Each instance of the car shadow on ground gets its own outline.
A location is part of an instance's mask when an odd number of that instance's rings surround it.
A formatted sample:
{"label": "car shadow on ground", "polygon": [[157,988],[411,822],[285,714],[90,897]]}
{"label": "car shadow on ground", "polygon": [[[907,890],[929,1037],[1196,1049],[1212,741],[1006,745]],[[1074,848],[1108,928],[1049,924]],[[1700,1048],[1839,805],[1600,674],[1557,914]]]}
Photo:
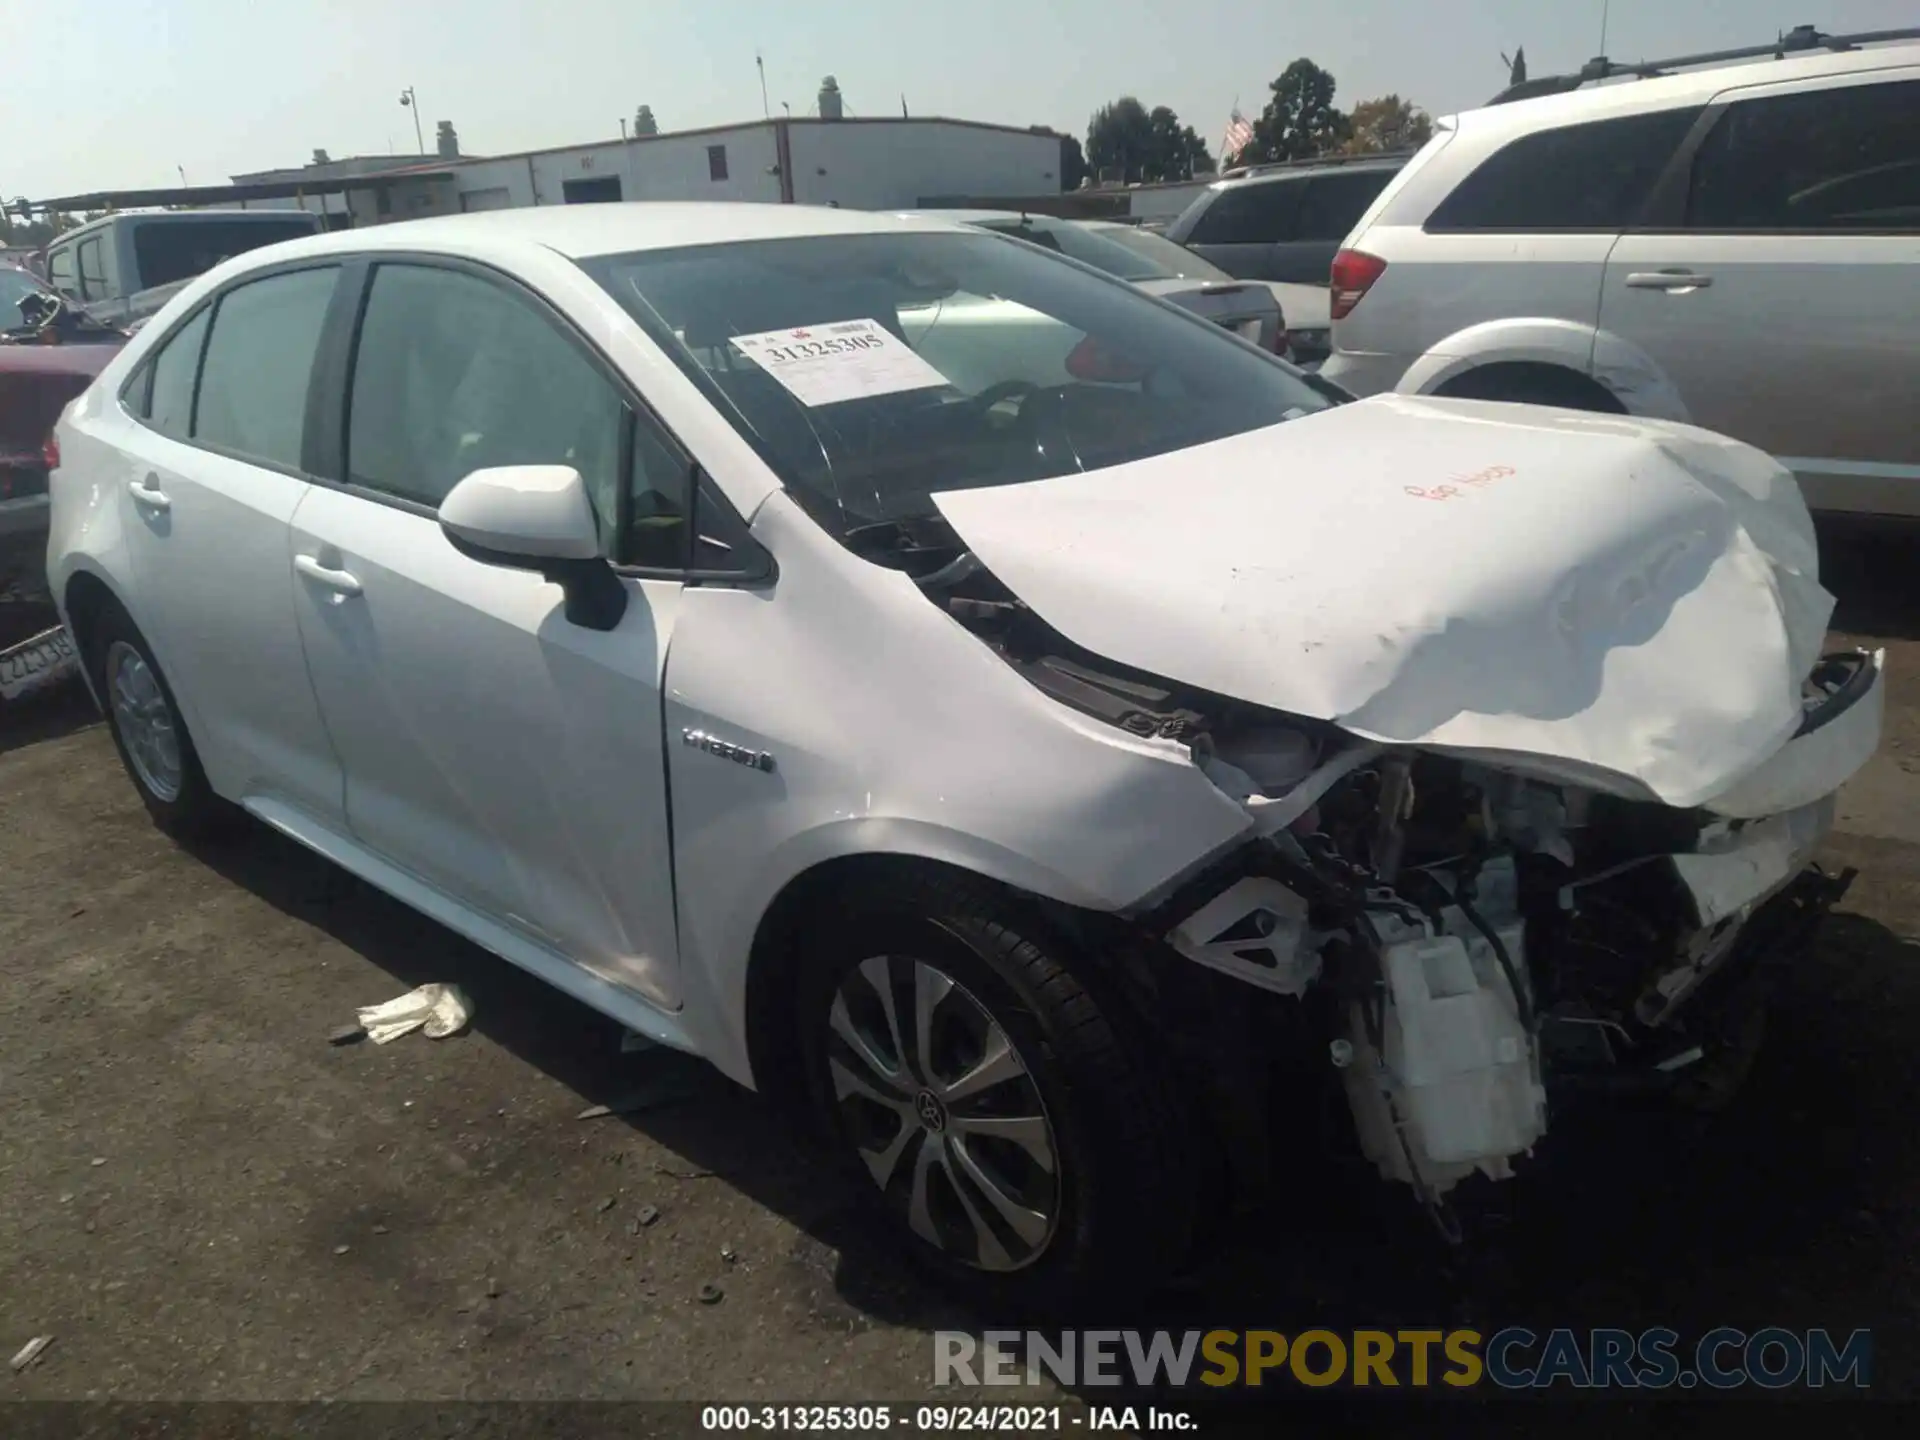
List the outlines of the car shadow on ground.
{"label": "car shadow on ground", "polygon": [[76,676],[58,682],[50,688],[10,701],[0,701],[0,755],[31,745],[58,738],[99,722],[101,716],[84,684]]}
{"label": "car shadow on ground", "polygon": [[[905,1274],[897,1256],[861,1243],[864,1228],[852,1194],[787,1111],[734,1084],[704,1062],[664,1048],[622,1054],[619,1024],[475,945],[269,829],[248,820],[239,835],[191,847],[194,857],[290,916],[315,926],[394,977],[397,992],[425,983],[452,981],[465,988],[473,1001],[473,1029],[579,1095],[582,1108],[605,1104],[617,1113],[592,1124],[627,1124],[687,1161],[662,1171],[668,1180],[730,1185],[800,1228],[806,1237],[793,1256],[814,1308],[845,1317],[863,1316],[933,1326],[964,1324],[964,1313]],[[630,1103],[644,1108],[619,1114]]]}
{"label": "car shadow on ground", "polygon": [[[1777,1000],[1772,1033],[1746,1088],[1727,1112],[1707,1118],[1665,1107],[1613,1108],[1561,1117],[1518,1183],[1487,1187],[1461,1248],[1446,1246],[1405,1190],[1381,1184],[1357,1157],[1329,1145],[1318,1117],[1282,1113],[1281,1183],[1264,1210],[1214,1226],[1202,1264],[1176,1284],[1099,1318],[1105,1327],[1272,1329],[1534,1328],[1667,1326],[1694,1337],[1720,1325],[1875,1329],[1877,1393],[1907,1384],[1892,1357],[1920,1353],[1899,1252],[1903,1212],[1895,1199],[1920,1192],[1920,1070],[1911,1063],[1913,1018],[1920,1014],[1920,948],[1864,915],[1840,913]],[[253,827],[241,842],[202,849],[203,860],[285,912],[321,928],[389,973],[399,987],[455,979],[475,998],[475,1029],[592,1103],[617,1107],[636,1092],[684,1091],[681,1097],[618,1119],[685,1159],[691,1168],[674,1178],[728,1184],[800,1227],[819,1298],[855,1314],[924,1330],[1019,1323],[1019,1317],[974,1315],[918,1280],[862,1227],[853,1195],[777,1109],[698,1062],[666,1051],[621,1055],[616,1025],[267,830]],[[1369,1396],[1346,1392],[1309,1403],[1362,1419]],[[1088,1387],[1089,1402],[1110,1403],[1117,1393]]]}

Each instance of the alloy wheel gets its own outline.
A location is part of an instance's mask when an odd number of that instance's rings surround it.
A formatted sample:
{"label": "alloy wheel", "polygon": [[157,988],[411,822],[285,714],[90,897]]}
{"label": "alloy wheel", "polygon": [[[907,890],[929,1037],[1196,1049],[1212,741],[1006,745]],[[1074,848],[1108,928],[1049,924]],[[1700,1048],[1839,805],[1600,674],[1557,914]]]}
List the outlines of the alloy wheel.
{"label": "alloy wheel", "polygon": [[975,995],[936,965],[908,957],[876,956],[852,968],[840,983],[829,1010],[828,1070],[846,1132],[874,1182],[916,1235],[962,1263],[991,1271],[1016,1271],[1041,1258],[1055,1229],[1061,1192],[1056,1139],[1033,1076],[1003,1027]]}
{"label": "alloy wheel", "polygon": [[107,651],[105,670],[111,718],[137,779],[155,799],[167,804],[179,798],[183,782],[181,750],[170,706],[152,667],[138,649],[124,641],[115,640]]}

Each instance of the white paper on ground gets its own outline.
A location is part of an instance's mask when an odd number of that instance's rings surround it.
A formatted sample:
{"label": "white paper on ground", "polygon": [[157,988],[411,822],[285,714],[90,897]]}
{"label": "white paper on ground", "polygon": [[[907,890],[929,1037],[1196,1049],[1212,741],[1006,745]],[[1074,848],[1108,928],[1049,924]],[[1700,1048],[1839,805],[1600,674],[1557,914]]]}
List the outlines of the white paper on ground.
{"label": "white paper on ground", "polygon": [[421,1027],[429,1038],[443,1038],[456,1032],[469,1022],[473,1006],[465,993],[458,985],[430,983],[382,1004],[359,1008],[357,1018],[375,1044],[384,1044]]}
{"label": "white paper on ground", "polygon": [[[1832,597],[1818,584],[1814,532],[1790,472],[1757,450],[1689,426],[1546,409],[1390,395],[1137,463],[1029,483],[936,494],[934,502],[981,561],[1042,618],[1090,652],[1225,696],[1334,723],[1367,740],[1554,763],[1595,787],[1684,807],[1705,803],[1780,750],[1802,721],[1801,685],[1823,646]],[[1856,737],[1855,754],[1870,753],[1875,734]]]}
{"label": "white paper on ground", "polygon": [[754,361],[804,405],[818,407],[856,399],[948,385],[948,379],[874,319],[861,319],[732,337],[731,344]]}

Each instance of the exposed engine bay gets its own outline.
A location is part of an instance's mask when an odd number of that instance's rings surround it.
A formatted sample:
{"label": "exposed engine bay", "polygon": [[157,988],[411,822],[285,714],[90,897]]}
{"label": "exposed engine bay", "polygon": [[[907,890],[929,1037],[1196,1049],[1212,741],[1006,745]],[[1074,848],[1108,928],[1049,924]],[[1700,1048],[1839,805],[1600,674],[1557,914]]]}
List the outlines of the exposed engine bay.
{"label": "exposed engine bay", "polygon": [[[1670,1090],[1707,1105],[1741,1077],[1754,1052],[1769,962],[1795,954],[1853,876],[1825,877],[1807,859],[1833,820],[1833,795],[1764,818],[1735,818],[1582,788],[1516,767],[1362,740],[1328,723],[1286,715],[1128,670],[1068,642],[963,552],[899,532],[885,557],[915,575],[924,590],[1044,693],[1131,734],[1182,744],[1210,780],[1254,816],[1256,838],[1141,920],[1175,954],[1275,996],[1321,1002],[1319,1039],[1344,1088],[1362,1151],[1385,1178],[1409,1184],[1440,1217],[1446,1192],[1475,1172],[1498,1180],[1547,1133],[1550,1094]],[[1827,723],[1873,685],[1874,657],[1852,654],[1823,659],[1805,683],[1803,733]]]}

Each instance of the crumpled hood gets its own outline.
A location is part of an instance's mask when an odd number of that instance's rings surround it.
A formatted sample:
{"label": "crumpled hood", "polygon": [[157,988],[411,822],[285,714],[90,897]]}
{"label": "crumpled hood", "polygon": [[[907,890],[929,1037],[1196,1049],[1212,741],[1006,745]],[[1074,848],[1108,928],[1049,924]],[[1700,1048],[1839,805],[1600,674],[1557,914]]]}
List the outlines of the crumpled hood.
{"label": "crumpled hood", "polygon": [[1699,805],[1772,756],[1801,723],[1801,684],[1819,655],[1833,599],[1818,583],[1815,535],[1791,474],[1759,451],[1694,427],[1504,404],[1386,395],[1200,447],[1120,467],[1021,485],[938,494],[934,501],[974,554],[1041,617],[1075,643],[1124,664],[1223,695],[1326,722],[1383,742],[1552,761],[1555,774],[1678,806]]}

